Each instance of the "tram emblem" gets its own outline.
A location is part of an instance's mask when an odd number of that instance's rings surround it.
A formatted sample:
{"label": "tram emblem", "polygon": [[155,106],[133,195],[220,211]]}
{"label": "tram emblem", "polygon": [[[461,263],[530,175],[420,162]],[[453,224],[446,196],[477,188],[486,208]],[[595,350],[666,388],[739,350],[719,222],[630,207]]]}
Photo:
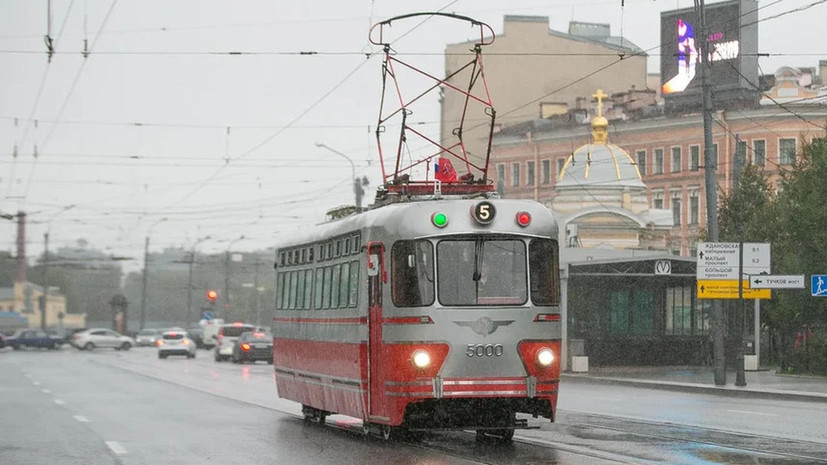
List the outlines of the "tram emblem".
{"label": "tram emblem", "polygon": [[496,331],[497,327],[510,325],[515,320],[500,320],[496,321],[486,317],[482,317],[474,321],[454,321],[455,324],[462,327],[470,327],[472,331],[479,335],[486,336]]}

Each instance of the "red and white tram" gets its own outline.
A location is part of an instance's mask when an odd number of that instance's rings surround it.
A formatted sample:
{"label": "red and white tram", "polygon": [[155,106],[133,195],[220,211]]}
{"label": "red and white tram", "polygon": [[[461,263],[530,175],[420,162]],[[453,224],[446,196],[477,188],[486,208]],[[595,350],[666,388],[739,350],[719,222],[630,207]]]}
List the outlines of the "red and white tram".
{"label": "red and white tram", "polygon": [[475,429],[506,437],[513,435],[516,411],[554,419],[560,368],[560,334],[557,226],[548,209],[532,201],[493,199],[467,199],[397,203],[322,225],[302,238],[280,245],[277,251],[277,302],[273,326],[275,375],[279,396],[303,404],[305,416],[318,420],[333,412],[362,419],[387,434],[392,426],[410,429]]}

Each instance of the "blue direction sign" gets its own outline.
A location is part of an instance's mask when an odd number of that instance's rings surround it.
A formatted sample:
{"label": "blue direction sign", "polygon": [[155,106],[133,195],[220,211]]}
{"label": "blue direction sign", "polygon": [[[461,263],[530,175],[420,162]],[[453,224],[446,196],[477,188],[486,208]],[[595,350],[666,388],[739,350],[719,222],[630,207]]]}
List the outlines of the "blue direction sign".
{"label": "blue direction sign", "polygon": [[811,275],[811,296],[822,296],[827,297],[827,275]]}
{"label": "blue direction sign", "polygon": [[206,311],[202,313],[202,319],[205,320],[209,321],[213,319],[213,313],[209,311]]}

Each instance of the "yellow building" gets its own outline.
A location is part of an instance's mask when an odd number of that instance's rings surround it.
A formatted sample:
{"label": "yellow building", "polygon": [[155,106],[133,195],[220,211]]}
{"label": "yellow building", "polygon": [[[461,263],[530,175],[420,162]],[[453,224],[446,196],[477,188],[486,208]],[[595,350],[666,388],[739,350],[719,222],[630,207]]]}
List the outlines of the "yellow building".
{"label": "yellow building", "polygon": [[[0,288],[0,312],[8,312],[15,313],[26,319],[28,327],[33,328],[41,327],[41,319],[40,302],[44,295],[44,290],[42,286],[27,281],[25,282],[15,282],[13,288]],[[45,328],[83,328],[86,324],[86,314],[67,313],[67,298],[52,288],[46,297],[46,304],[45,309],[46,321]]]}

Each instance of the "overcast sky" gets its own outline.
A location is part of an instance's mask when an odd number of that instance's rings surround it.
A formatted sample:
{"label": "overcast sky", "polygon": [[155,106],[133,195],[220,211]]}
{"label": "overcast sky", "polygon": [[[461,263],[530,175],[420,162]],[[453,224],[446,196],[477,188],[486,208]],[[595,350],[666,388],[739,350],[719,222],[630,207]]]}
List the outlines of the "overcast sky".
{"label": "overcast sky", "polygon": [[[651,54],[647,69],[657,73],[660,11],[693,6],[691,0],[659,0],[594,1],[556,0],[455,0],[406,2],[383,0],[226,1],[203,0],[52,0],[51,34],[56,51],[49,64],[46,53],[47,0],[0,0],[0,213],[28,212],[28,255],[33,257],[43,250],[43,233],[50,229],[51,250],[86,238],[94,247],[136,259],[125,263],[130,270],[141,267],[144,239],[150,233],[153,252],[169,246],[188,246],[209,235],[198,248],[203,252],[223,252],[234,239],[233,251],[271,247],[278,234],[323,221],[326,209],[352,203],[351,166],[346,159],[314,144],[322,143],[352,159],[357,175],[369,177],[368,204],[381,177],[371,131],[375,126],[379,103],[381,53],[366,42],[370,23],[420,10],[454,12],[485,21],[499,34],[506,14],[549,16],[551,29],[565,31],[570,20],[610,23],[613,36],[623,36]],[[759,60],[764,74],[784,65],[813,67],[827,57],[827,43],[823,38],[827,17],[827,1],[809,0],[760,0],[759,51],[774,55]],[[410,60],[441,76],[445,44],[470,40],[473,30],[461,23],[413,20],[393,24],[393,33],[403,37],[393,45],[400,53],[417,52]],[[438,137],[438,105],[435,95],[414,118],[432,137]],[[11,221],[0,222],[0,248],[14,252],[15,228]],[[805,11],[782,14],[816,3]],[[82,57],[85,41],[89,56]]]}

